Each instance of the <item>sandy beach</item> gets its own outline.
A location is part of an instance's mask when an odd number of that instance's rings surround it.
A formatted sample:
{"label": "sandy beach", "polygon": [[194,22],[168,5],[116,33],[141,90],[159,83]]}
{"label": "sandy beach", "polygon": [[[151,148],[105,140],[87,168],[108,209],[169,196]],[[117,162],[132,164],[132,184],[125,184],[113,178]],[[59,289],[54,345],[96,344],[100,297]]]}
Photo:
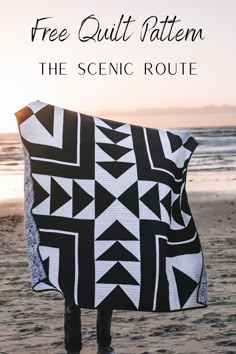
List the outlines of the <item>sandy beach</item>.
{"label": "sandy beach", "polygon": [[[113,344],[119,354],[186,353],[207,353],[232,354],[236,352],[236,283],[235,278],[236,270],[235,247],[236,225],[236,173],[232,171],[225,172],[189,172],[187,186],[190,206],[198,229],[207,267],[209,298],[209,304],[208,308],[168,313],[159,313],[114,311],[112,330]],[[23,207],[23,199],[5,200],[0,203],[0,235],[1,239],[0,260],[1,265],[0,326],[0,353],[28,353],[32,354],[47,353],[58,354],[65,353],[63,339],[63,309],[64,303],[61,295],[52,292],[34,293],[31,289],[30,276],[28,268],[24,230]],[[95,329],[96,311],[83,309],[82,314],[83,336],[83,354],[96,354],[96,336]]]}

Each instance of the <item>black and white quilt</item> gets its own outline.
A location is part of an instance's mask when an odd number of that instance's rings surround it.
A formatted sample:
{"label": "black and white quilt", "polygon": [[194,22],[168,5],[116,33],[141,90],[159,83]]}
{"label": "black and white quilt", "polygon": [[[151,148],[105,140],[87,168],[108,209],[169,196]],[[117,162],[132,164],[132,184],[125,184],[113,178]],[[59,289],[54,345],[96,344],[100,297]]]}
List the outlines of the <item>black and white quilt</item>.
{"label": "black and white quilt", "polygon": [[149,128],[88,115],[41,102],[36,100],[15,113],[18,123],[25,154],[25,217],[27,246],[33,290],[37,291],[54,290],[61,292],[67,300],[84,308],[97,308],[104,305],[115,309],[166,312],[207,306],[207,280],[203,254],[199,238],[189,206],[185,187],[188,163],[197,145],[196,140],[188,134],[160,129]]}

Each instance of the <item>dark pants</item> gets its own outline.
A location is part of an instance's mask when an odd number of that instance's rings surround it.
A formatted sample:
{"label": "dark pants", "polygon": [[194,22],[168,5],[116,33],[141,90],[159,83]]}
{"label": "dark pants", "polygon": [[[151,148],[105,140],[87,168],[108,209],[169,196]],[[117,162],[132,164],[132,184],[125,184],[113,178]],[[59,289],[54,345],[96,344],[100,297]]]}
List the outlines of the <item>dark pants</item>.
{"label": "dark pants", "polygon": [[[80,307],[74,304],[66,303],[65,301],[64,323],[64,327],[65,335],[64,339],[65,345],[65,349],[68,351],[80,351],[82,348],[81,323],[81,311]],[[110,346],[111,342],[111,337],[110,333],[111,331],[112,309],[105,309],[101,308],[97,310],[96,331],[97,329],[97,341],[98,345],[103,347]]]}

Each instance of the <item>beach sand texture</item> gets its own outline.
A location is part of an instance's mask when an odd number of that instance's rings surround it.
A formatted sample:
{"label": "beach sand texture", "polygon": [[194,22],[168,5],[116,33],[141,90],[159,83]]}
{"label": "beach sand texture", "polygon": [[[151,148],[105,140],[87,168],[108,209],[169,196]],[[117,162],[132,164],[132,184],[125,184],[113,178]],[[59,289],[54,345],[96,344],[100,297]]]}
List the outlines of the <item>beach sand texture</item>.
{"label": "beach sand texture", "polygon": [[[236,270],[235,245],[236,229],[236,172],[193,172],[188,174],[189,201],[198,230],[205,257],[207,269],[209,297],[209,304],[207,308],[167,313],[158,313],[119,311],[114,311],[112,326],[113,344],[119,354],[184,353],[207,353],[232,354],[236,352],[236,282],[235,278]],[[23,219],[23,200],[1,202],[0,209],[0,235],[1,239],[0,258],[1,285],[0,306],[0,353],[29,353],[34,354],[47,353],[58,354],[65,353],[63,339],[63,312],[64,302],[61,295],[53,292],[35,293],[31,290],[30,275],[28,269]],[[96,311],[83,309],[82,313],[83,347],[82,354],[89,354],[96,353],[96,334],[95,329]]]}

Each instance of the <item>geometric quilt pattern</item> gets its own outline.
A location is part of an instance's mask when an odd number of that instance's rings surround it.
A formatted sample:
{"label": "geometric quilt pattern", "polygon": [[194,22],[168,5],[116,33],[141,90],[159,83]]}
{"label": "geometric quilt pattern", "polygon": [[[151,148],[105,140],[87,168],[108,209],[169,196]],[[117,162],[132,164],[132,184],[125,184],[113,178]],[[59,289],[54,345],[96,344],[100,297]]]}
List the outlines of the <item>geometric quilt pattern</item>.
{"label": "geometric quilt pattern", "polygon": [[25,159],[25,220],[27,248],[33,291],[55,290],[59,292],[67,299],[83,308],[109,307],[115,309],[166,312],[207,306],[207,279],[203,253],[199,237],[188,203],[186,189],[186,180],[188,163],[197,145],[196,140],[188,134],[134,125],[72,111],[35,100],[15,113],[23,146]]}

